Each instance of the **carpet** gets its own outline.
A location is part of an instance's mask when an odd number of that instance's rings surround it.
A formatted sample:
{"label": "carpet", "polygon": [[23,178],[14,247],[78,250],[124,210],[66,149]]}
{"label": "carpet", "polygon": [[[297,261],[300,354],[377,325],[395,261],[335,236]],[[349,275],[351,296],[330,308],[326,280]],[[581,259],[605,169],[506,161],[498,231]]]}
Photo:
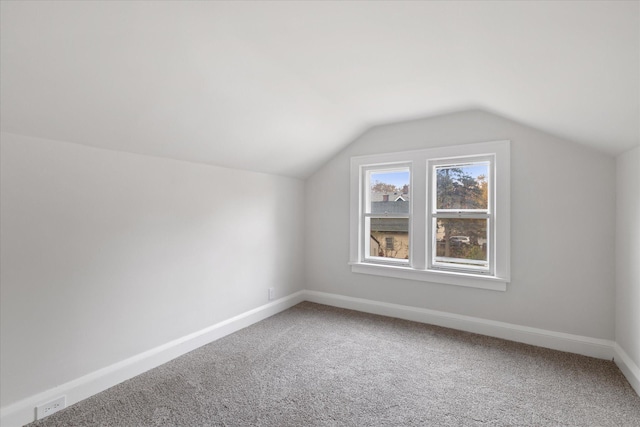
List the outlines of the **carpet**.
{"label": "carpet", "polygon": [[429,325],[304,302],[292,308],[198,349],[30,425],[34,427],[65,426],[640,426],[640,400],[613,362],[508,341]]}

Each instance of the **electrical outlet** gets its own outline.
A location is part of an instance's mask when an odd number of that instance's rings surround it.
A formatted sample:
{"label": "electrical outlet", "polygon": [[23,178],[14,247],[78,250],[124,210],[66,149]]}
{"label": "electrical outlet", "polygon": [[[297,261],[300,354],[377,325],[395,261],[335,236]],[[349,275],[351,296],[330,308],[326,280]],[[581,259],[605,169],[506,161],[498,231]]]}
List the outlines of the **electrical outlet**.
{"label": "electrical outlet", "polygon": [[66,407],[66,396],[62,396],[43,404],[36,407],[36,419],[41,419],[54,413]]}
{"label": "electrical outlet", "polygon": [[269,300],[273,300],[275,297],[275,288],[269,288],[268,291],[268,298]]}

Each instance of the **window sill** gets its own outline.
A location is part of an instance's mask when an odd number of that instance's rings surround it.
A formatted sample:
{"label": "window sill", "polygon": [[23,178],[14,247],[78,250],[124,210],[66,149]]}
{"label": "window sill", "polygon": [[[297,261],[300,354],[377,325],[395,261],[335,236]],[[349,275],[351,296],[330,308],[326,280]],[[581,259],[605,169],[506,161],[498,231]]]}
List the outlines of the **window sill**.
{"label": "window sill", "polygon": [[414,280],[468,287],[500,291],[506,291],[506,286],[508,279],[493,276],[489,276],[452,272],[446,272],[430,270],[418,270],[410,267],[389,265],[373,264],[358,262],[354,263],[350,263],[352,272],[355,273],[390,277],[410,280]]}

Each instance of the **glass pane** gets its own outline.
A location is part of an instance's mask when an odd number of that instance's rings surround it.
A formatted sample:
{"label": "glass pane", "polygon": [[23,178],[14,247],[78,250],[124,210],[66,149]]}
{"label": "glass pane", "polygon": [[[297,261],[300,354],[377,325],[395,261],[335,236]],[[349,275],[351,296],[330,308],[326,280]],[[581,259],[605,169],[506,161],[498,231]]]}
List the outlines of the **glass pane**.
{"label": "glass pane", "polygon": [[409,259],[409,218],[369,218],[368,223],[370,256],[391,258],[398,259]]}
{"label": "glass pane", "polygon": [[438,218],[433,220],[436,232],[435,239],[436,239],[435,262],[440,263],[446,263],[452,266],[459,266],[483,268],[488,268],[487,244],[488,242],[488,219],[462,219]]}
{"label": "glass pane", "polygon": [[437,209],[453,209],[457,210],[472,209],[488,209],[488,188],[489,162],[477,162],[460,165],[450,165],[436,166],[436,205]]}
{"label": "glass pane", "polygon": [[409,169],[401,169],[403,170],[385,171],[369,171],[369,200],[368,213],[391,214],[409,214],[409,192],[410,174]]}

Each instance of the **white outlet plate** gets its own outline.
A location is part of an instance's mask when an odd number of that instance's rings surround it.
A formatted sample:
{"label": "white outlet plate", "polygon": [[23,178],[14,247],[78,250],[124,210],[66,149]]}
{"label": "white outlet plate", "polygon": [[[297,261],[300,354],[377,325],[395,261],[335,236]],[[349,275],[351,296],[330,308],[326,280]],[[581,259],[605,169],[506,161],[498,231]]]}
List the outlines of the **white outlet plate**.
{"label": "white outlet plate", "polygon": [[38,420],[50,415],[66,407],[66,396],[62,396],[55,399],[45,403],[36,407],[36,419]]}
{"label": "white outlet plate", "polygon": [[269,288],[268,291],[268,298],[269,300],[273,300],[275,296],[275,289],[273,288]]}

